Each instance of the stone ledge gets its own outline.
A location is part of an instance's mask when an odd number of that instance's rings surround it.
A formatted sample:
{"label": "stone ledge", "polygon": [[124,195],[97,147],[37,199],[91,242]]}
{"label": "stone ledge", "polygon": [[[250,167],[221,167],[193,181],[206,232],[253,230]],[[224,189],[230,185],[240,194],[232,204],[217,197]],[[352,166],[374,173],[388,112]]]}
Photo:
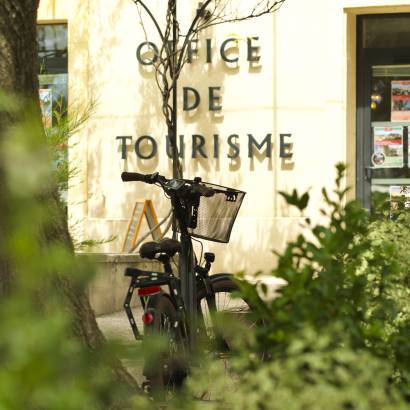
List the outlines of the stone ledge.
{"label": "stone ledge", "polygon": [[131,263],[135,263],[139,262],[144,263],[148,262],[147,259],[143,259],[139,254],[121,253],[103,253],[81,252],[77,252],[75,255],[81,258],[86,258],[96,262],[97,263],[118,263],[116,262],[125,263],[129,262]]}
{"label": "stone ledge", "polygon": [[[162,271],[162,265],[157,261],[153,261],[141,258],[138,254],[115,254],[93,253],[77,253],[78,258],[84,258],[96,264],[96,275],[88,287],[88,292],[90,303],[96,315],[104,315],[119,311],[123,309],[123,303],[130,284],[130,278],[124,276],[124,272],[127,267],[132,267],[144,270]],[[132,305],[137,306],[141,303],[136,293]]]}

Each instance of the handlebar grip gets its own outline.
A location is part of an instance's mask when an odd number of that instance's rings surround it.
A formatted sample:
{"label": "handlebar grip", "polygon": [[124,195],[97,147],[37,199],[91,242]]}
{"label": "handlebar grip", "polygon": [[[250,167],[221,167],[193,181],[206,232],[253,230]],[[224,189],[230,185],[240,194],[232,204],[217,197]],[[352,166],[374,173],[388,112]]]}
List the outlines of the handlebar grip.
{"label": "handlebar grip", "polygon": [[134,172],[122,172],[121,177],[122,181],[127,182],[133,181],[140,182],[146,182],[146,176],[147,175]]}
{"label": "handlebar grip", "polygon": [[150,184],[154,184],[156,183],[162,178],[157,172],[152,174],[142,174],[134,172],[123,172],[121,175],[122,181],[126,182],[133,181],[140,182],[144,182]]}

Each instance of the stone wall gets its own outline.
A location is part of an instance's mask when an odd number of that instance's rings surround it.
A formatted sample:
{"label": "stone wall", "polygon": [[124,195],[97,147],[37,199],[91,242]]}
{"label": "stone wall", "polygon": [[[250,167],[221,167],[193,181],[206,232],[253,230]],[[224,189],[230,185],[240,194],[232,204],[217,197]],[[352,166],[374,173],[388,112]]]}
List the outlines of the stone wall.
{"label": "stone wall", "polygon": [[[97,315],[103,315],[119,311],[123,309],[123,303],[130,284],[130,278],[124,276],[124,272],[127,267],[134,267],[143,270],[148,270],[161,271],[161,265],[156,261],[148,261],[135,254],[112,254],[90,253],[82,253],[77,256],[94,262],[97,267],[97,274],[89,286],[88,291],[91,305]],[[134,304],[139,306],[140,302],[135,291]]]}

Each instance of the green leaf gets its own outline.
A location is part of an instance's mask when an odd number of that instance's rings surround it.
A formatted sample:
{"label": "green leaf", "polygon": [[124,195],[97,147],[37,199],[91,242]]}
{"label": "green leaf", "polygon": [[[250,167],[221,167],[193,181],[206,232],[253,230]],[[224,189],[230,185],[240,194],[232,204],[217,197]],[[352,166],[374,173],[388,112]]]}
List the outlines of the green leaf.
{"label": "green leaf", "polygon": [[282,191],[278,192],[286,201],[289,205],[292,205],[296,207],[301,211],[302,211],[307,207],[309,200],[309,196],[308,192],[305,192],[300,198],[296,190],[295,188],[290,195]]}

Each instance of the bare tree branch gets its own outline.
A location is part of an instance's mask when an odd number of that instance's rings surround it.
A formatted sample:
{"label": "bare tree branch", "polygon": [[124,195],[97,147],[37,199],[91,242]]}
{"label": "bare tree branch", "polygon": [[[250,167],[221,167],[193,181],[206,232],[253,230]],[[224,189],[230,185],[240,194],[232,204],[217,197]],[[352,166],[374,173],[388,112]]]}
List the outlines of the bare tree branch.
{"label": "bare tree branch", "polygon": [[162,41],[164,40],[164,36],[163,35],[160,27],[157,21],[154,16],[150,10],[144,3],[142,0],[133,0],[134,4],[138,5],[139,4],[142,6],[150,17],[154,24],[159,34]]}
{"label": "bare tree branch", "polygon": [[[153,22],[161,38],[161,46],[153,64],[155,71],[155,79],[162,98],[162,109],[173,149],[177,150],[176,141],[176,108],[175,99],[176,83],[188,59],[187,52],[190,42],[202,31],[208,28],[219,24],[241,22],[276,12],[286,0],[204,0],[199,6],[193,19],[186,33],[181,33],[178,21],[174,19],[177,0],[168,0],[166,12],[165,31],[162,31],[158,22],[151,11],[142,0],[132,0],[135,4],[143,7]],[[184,39],[180,49],[178,46],[180,38]],[[182,168],[177,155],[174,160],[178,161],[178,167]],[[169,48],[171,44],[175,45],[173,49]],[[169,101],[174,94],[173,102]]]}
{"label": "bare tree branch", "polygon": [[[222,1],[215,0],[217,4],[214,11],[212,13],[212,19],[206,21],[198,27],[197,32],[201,31],[213,26],[221,24],[239,22],[257,18],[267,14],[271,14],[277,11],[283,5],[286,0],[264,0],[258,1],[258,3],[248,11],[235,13],[229,12],[228,7],[232,0]],[[219,4],[220,6],[218,11]]]}
{"label": "bare tree branch", "polygon": [[182,63],[186,50],[188,44],[193,34],[198,31],[197,30],[196,28],[197,26],[203,18],[203,12],[206,10],[207,6],[214,0],[206,0],[198,10],[194,20],[193,20],[185,38],[184,43],[181,49],[179,59],[178,57],[177,67],[179,67]]}

